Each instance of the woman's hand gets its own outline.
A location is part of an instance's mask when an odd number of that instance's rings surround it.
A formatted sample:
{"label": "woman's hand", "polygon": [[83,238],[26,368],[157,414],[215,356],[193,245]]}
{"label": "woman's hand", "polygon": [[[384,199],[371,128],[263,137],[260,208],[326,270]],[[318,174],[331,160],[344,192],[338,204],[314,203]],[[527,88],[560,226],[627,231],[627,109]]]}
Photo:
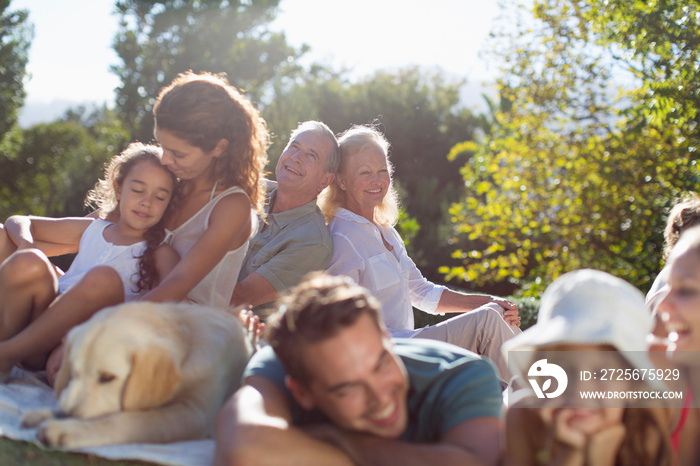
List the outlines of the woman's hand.
{"label": "woman's hand", "polygon": [[510,325],[515,325],[519,327],[521,326],[521,319],[519,315],[519,311],[516,304],[511,301],[498,297],[493,297],[491,301],[501,306],[504,310],[503,317],[506,322]]}

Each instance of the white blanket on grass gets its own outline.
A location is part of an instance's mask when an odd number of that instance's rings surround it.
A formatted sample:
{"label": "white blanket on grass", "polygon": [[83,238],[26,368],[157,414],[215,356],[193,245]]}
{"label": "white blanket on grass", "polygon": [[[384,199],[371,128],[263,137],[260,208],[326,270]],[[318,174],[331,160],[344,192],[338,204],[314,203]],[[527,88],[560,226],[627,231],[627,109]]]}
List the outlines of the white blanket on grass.
{"label": "white blanket on grass", "polygon": [[[20,426],[23,413],[32,409],[56,408],[56,400],[52,390],[42,376],[17,368],[13,368],[9,382],[5,384],[0,383],[0,436],[15,440],[29,441],[45,449],[36,439],[36,429],[27,429]],[[165,465],[188,466],[212,465],[215,445],[213,439],[193,441],[185,441],[168,444],[130,444],[76,449],[71,451],[91,454],[113,460],[141,460]]]}

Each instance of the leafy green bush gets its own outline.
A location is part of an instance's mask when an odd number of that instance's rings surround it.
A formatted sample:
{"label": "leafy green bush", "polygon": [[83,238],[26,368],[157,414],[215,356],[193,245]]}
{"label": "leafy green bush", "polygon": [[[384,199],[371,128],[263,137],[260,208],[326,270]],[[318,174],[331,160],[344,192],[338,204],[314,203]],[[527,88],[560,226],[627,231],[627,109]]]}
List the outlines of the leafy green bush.
{"label": "leafy green bush", "polygon": [[520,297],[516,298],[508,298],[517,304],[521,320],[521,329],[524,330],[536,323],[540,303],[539,299],[532,297]]}

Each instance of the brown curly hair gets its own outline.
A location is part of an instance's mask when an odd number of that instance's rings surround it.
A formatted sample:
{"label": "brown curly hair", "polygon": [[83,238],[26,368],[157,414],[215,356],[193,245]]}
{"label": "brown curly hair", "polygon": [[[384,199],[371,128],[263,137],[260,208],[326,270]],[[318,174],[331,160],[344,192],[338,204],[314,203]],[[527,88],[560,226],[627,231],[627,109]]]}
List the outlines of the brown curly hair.
{"label": "brown curly hair", "polygon": [[142,162],[151,162],[166,172],[172,180],[173,186],[171,198],[161,219],[144,233],[146,247],[138,262],[139,278],[134,292],[149,290],[156,286],[160,280],[155,263],[155,251],[162,243],[166,235],[165,225],[178,203],[179,193],[177,178],[161,164],[162,151],[160,147],[137,142],[131,144],[117,156],[113,157],[106,166],[104,179],[99,180],[93,189],[89,191],[86,198],[85,206],[97,208],[99,218],[119,218],[119,204],[114,186],[122,186],[124,181],[133,167]]}
{"label": "brown curly hair", "polygon": [[283,298],[278,311],[270,317],[266,325],[267,340],[282,363],[290,377],[307,386],[311,379],[308,369],[304,366],[300,351],[304,345],[316,343],[333,337],[345,328],[352,326],[363,315],[369,315],[381,333],[385,329],[380,313],[380,303],[365,289],[346,276],[331,276],[324,272],[312,272],[304,277],[301,282]]}
{"label": "brown curly hair", "polygon": [[229,143],[224,154],[215,160],[217,181],[226,187],[239,186],[247,193],[254,207],[260,214],[263,204],[265,187],[259,182],[268,159],[266,152],[269,145],[269,134],[264,120],[249,100],[230,84],[224,76],[207,73],[197,74],[189,70],[175,78],[170,85],[162,89],[156,100],[153,111],[156,128],[171,132],[177,137],[206,152],[212,151],[221,139],[226,139]]}
{"label": "brown curly hair", "polygon": [[673,247],[678,241],[682,232],[691,227],[700,224],[700,196],[694,192],[690,192],[676,201],[669,214],[666,227],[664,233],[665,244],[663,253],[664,259],[668,258]]}

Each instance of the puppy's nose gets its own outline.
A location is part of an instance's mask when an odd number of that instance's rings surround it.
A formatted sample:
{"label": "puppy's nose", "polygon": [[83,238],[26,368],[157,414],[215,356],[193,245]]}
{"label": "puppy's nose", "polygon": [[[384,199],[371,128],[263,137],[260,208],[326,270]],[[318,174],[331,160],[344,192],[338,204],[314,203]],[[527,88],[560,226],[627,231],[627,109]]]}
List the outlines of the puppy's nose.
{"label": "puppy's nose", "polygon": [[56,411],[55,416],[57,419],[63,419],[71,417],[70,414],[61,410],[57,410],[59,411]]}

